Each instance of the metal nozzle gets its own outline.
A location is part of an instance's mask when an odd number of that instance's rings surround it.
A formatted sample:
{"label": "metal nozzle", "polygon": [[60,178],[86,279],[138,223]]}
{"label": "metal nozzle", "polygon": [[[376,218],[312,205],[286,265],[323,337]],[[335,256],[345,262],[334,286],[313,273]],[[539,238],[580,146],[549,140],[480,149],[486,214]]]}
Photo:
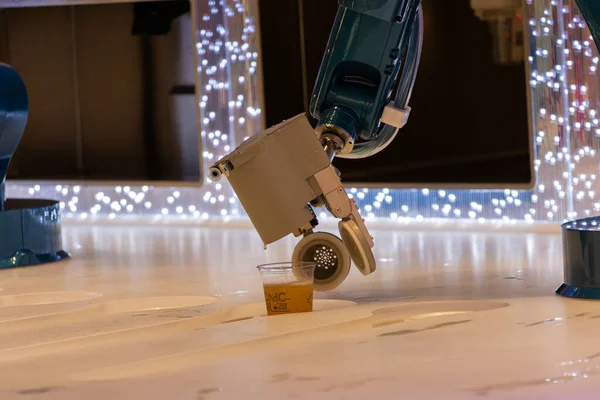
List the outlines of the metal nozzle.
{"label": "metal nozzle", "polygon": [[227,177],[229,172],[233,170],[234,168],[231,162],[229,161],[224,161],[226,162],[216,164],[209,168],[209,177],[211,180],[215,182],[220,180],[224,173]]}
{"label": "metal nozzle", "polygon": [[333,161],[335,155],[341,151],[344,146],[342,139],[338,136],[332,133],[324,133],[321,137],[321,142],[330,160]]}
{"label": "metal nozzle", "polygon": [[220,180],[222,176],[222,174],[221,170],[217,167],[214,167],[214,166],[209,169],[209,177],[211,180],[211,181],[215,182]]}

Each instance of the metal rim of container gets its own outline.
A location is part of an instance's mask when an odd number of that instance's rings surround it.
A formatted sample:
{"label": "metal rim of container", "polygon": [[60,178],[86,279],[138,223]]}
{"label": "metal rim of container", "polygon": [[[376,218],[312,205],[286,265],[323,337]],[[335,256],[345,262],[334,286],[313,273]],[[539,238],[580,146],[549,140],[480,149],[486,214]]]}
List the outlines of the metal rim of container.
{"label": "metal rim of container", "polygon": [[295,262],[291,261],[289,262],[280,262],[264,264],[257,266],[258,271],[275,272],[282,272],[291,271],[295,269],[308,269],[317,267],[315,262],[299,261]]}

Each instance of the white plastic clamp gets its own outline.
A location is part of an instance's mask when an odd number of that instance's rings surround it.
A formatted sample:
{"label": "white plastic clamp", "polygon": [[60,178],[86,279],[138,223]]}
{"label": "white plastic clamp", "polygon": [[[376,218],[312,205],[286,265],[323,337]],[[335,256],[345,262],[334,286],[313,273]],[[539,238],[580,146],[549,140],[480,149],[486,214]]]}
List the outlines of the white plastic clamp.
{"label": "white plastic clamp", "polygon": [[400,129],[407,123],[411,108],[407,107],[404,109],[399,109],[395,107],[393,102],[389,102],[385,107],[381,118],[381,122],[394,127]]}

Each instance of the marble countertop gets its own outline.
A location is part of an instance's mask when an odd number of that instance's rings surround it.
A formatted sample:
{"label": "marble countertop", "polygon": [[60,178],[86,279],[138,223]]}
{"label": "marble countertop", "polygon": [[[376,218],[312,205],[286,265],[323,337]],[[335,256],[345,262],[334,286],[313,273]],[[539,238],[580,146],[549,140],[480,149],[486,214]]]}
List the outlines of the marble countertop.
{"label": "marble countertop", "polygon": [[65,248],[73,254],[73,259],[45,266],[0,270],[0,399],[14,399],[104,399],[108,398],[218,400],[223,399],[472,399],[559,399],[567,395],[579,398],[596,398],[600,377],[600,345],[595,337],[600,328],[600,302],[574,300],[558,297],[552,292],[562,281],[561,239],[558,233],[488,232],[385,229],[374,231],[378,271],[366,278],[354,269],[344,284],[334,291],[315,295],[315,313],[266,317],[260,280],[255,265],[289,259],[295,240],[285,239],[264,251],[254,230],[243,228],[152,226],[65,226]]}

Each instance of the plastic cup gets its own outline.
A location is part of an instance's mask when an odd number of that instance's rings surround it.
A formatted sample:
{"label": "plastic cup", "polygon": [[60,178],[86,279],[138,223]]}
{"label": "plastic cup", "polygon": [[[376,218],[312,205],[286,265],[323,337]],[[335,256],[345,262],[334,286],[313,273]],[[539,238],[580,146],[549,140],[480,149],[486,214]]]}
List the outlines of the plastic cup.
{"label": "plastic cup", "polygon": [[311,312],[313,308],[313,287],[315,263],[307,262],[286,262],[261,265],[257,267],[262,277],[266,307],[268,315],[274,315],[305,312]]}

